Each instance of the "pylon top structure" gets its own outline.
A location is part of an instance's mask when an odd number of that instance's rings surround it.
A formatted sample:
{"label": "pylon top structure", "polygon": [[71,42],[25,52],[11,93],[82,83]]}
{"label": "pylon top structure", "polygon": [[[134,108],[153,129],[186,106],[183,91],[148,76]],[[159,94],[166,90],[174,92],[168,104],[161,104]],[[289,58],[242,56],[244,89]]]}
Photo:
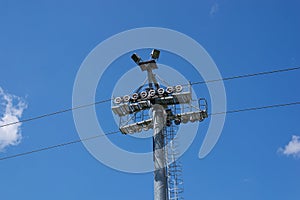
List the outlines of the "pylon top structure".
{"label": "pylon top structure", "polygon": [[[119,129],[124,134],[131,134],[152,129],[153,127],[152,119],[147,112],[153,105],[158,104],[165,108],[167,115],[166,125],[170,126],[173,121],[176,124],[199,121],[203,121],[207,116],[207,103],[205,99],[201,98],[197,100],[192,99],[191,84],[173,86],[169,85],[160,85],[153,71],[154,69],[158,69],[156,61],[159,57],[161,51],[154,49],[151,54],[151,59],[147,61],[143,61],[135,52],[131,57],[134,62],[139,65],[142,71],[147,71],[148,86],[144,88],[141,87],[131,94],[124,95],[123,97],[117,97],[113,99],[112,111],[120,117]],[[172,113],[168,107],[173,105],[181,105],[180,112],[176,113]]]}

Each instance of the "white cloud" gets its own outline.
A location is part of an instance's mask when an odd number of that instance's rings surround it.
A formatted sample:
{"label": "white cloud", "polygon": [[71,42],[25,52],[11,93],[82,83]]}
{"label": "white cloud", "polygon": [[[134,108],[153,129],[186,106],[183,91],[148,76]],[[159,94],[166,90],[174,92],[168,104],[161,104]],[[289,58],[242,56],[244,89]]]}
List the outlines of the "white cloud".
{"label": "white cloud", "polygon": [[218,3],[214,3],[211,8],[209,13],[212,18],[219,10],[219,4]]}
{"label": "white cloud", "polygon": [[293,135],[292,138],[292,140],[283,148],[279,148],[279,150],[278,151],[287,156],[292,156],[300,158],[300,136]]}
{"label": "white cloud", "polygon": [[[26,103],[19,97],[9,94],[5,93],[1,87],[0,88],[0,103],[1,107],[0,112],[0,126],[6,124],[13,122],[18,122],[23,112],[27,107]],[[3,151],[6,147],[19,144],[22,138],[20,126],[21,126],[21,122],[17,124],[11,125],[10,126],[0,127],[0,151]]]}

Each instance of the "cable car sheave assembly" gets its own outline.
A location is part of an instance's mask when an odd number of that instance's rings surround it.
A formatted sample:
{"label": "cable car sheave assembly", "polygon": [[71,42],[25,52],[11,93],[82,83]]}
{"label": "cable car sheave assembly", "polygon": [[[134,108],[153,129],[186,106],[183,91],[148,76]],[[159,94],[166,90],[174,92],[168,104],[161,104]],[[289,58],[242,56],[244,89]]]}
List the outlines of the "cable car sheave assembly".
{"label": "cable car sheave assembly", "polygon": [[[171,124],[173,120],[175,124],[178,125],[182,122],[185,123],[189,122],[202,121],[208,117],[207,110],[207,103],[205,99],[200,97],[196,103],[192,99],[191,85],[162,86],[161,87],[152,71],[152,70],[158,68],[155,60],[159,57],[159,50],[153,50],[151,54],[151,60],[147,61],[141,61],[141,58],[137,54],[133,54],[131,57],[140,67],[142,71],[147,71],[149,84],[143,91],[137,91],[130,95],[125,95],[122,97],[117,97],[113,99],[112,111],[120,117],[119,129],[124,134],[132,134],[137,132],[146,131],[153,128],[152,120],[147,113],[152,106],[156,104],[163,106],[168,113],[166,123],[167,126]],[[179,114],[170,112],[169,106],[175,106],[177,105],[181,106]],[[177,107],[175,111],[179,111]],[[143,119],[140,121],[137,119]]]}

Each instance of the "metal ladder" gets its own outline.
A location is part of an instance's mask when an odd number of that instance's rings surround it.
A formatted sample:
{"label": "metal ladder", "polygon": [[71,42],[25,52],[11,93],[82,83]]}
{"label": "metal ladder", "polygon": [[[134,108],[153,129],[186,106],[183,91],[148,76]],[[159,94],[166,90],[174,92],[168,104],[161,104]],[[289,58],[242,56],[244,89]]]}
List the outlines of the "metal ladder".
{"label": "metal ladder", "polygon": [[177,126],[172,124],[171,126],[167,127],[165,127],[165,147],[166,161],[167,163],[166,168],[168,187],[167,196],[168,194],[168,200],[183,200],[183,193],[184,189],[183,186],[182,165],[180,161],[178,159],[178,155],[177,146],[178,144],[175,137],[176,136]]}

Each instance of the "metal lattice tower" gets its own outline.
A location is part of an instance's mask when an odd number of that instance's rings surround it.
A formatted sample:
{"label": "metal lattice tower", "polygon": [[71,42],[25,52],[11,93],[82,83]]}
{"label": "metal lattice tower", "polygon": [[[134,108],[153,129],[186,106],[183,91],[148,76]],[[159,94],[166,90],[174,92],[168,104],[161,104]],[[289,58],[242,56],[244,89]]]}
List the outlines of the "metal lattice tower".
{"label": "metal lattice tower", "polygon": [[[142,71],[147,71],[148,87],[144,88],[140,87],[132,94],[114,98],[112,111],[120,117],[119,129],[124,134],[132,134],[137,132],[146,131],[153,128],[153,150],[154,172],[154,200],[179,200],[183,199],[183,189],[182,166],[180,161],[178,160],[179,152],[177,148],[177,139],[176,135],[178,126],[182,123],[201,121],[208,117],[207,112],[207,104],[205,99],[199,99],[195,102],[192,98],[192,94],[190,85],[186,85],[185,89],[182,85],[170,86],[164,80],[165,86],[160,85],[155,74],[151,71],[158,68],[155,62],[159,57],[160,51],[154,49],[151,54],[151,59],[148,61],[143,61],[136,53],[131,56],[135,63],[139,65]],[[149,110],[152,110],[152,116],[149,115]]]}

